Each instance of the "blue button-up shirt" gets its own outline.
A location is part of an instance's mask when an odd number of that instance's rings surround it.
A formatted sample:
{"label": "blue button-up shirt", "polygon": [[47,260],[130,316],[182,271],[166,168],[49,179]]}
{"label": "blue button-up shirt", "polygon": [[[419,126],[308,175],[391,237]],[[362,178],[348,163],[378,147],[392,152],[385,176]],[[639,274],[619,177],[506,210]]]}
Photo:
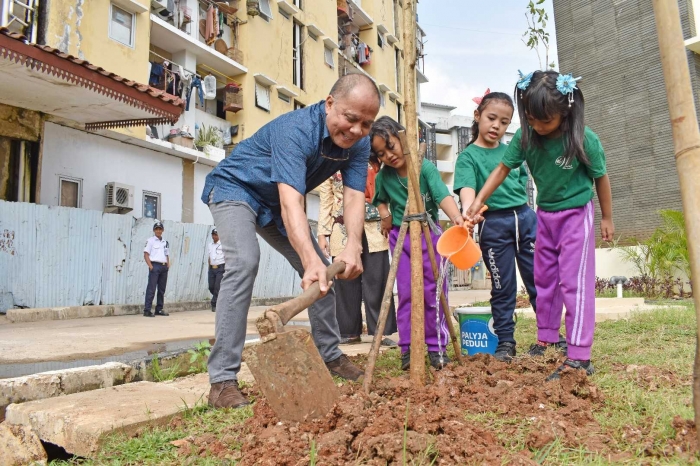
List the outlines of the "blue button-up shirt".
{"label": "blue button-up shirt", "polygon": [[340,169],[345,186],[364,193],[370,147],[369,137],[365,137],[348,149],[342,149],[332,142],[326,123],[325,100],[316,104],[282,115],[262,127],[251,137],[242,141],[207,177],[201,200],[207,204],[228,201],[241,201],[247,203],[257,215],[257,223],[261,228],[274,222],[282,233],[286,234],[282,220],[279,193],[277,183],[285,183],[305,195]]}

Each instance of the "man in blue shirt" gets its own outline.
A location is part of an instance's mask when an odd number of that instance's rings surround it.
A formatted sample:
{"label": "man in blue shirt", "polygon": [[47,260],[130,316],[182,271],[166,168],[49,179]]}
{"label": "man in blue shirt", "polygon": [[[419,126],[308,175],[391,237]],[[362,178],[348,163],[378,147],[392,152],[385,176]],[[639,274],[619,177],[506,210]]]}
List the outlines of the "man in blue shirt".
{"label": "man in blue shirt", "polygon": [[[379,93],[374,83],[363,74],[351,74],[338,79],[325,101],[282,115],[261,128],[250,138],[242,141],[207,177],[202,198],[209,206],[219,233],[227,266],[220,288],[216,317],[215,342],[208,361],[210,383],[209,404],[216,408],[232,408],[247,405],[248,401],[239,390],[237,379],[246,334],[247,316],[259,264],[260,254],[256,233],[284,256],[301,276],[303,290],[318,280],[323,297],[309,308],[312,336],[321,356],[332,374],[351,380],[358,380],[364,373],[338,349],[340,338],[335,312],[335,294],[326,278],[327,260],[311,234],[304,208],[305,195],[340,169],[344,182],[344,218],[348,236],[346,249],[335,259],[346,262],[346,270],[338,279],[353,279],[362,272],[361,252],[365,202],[364,194],[370,146],[367,135],[379,109]],[[274,281],[274,276],[264,278]]]}

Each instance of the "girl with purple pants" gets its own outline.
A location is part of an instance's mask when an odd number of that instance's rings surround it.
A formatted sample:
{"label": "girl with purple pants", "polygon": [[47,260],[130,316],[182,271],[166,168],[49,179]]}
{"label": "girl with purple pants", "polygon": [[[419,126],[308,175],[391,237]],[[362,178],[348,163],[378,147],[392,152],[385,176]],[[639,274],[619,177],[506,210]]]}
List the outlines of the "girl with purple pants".
{"label": "girl with purple pants", "polygon": [[512,170],[526,161],[537,187],[538,222],[534,263],[537,313],[538,341],[528,352],[533,356],[542,356],[548,347],[554,347],[558,340],[562,308],[566,308],[565,320],[568,357],[546,380],[557,380],[566,367],[583,370],[590,376],[595,371],[590,359],[595,323],[595,249],[593,185],[598,196],[602,217],[600,228],[603,240],[611,241],[614,233],[611,187],[606,171],[605,157],[599,137],[584,124],[584,98],[572,75],[562,75],[555,71],[537,71],[526,76],[522,75],[515,88],[518,110],[522,127],[516,133],[499,165],[491,174],[467,212],[470,223],[481,220],[477,213],[483,204]]}
{"label": "girl with purple pants", "polygon": [[[384,165],[377,175],[373,203],[379,209],[383,234],[388,235],[392,254],[402,254],[396,276],[399,302],[397,312],[397,320],[400,346],[402,354],[402,369],[407,370],[410,366],[411,322],[411,282],[410,241],[405,242],[402,251],[395,251],[398,234],[402,223],[408,195],[408,168],[398,136],[403,127],[389,117],[382,117],[373,124],[369,135],[372,146],[371,157],[376,159]],[[425,338],[430,364],[438,370],[450,361],[446,354],[449,336],[445,315],[446,309],[436,307],[436,293],[437,287],[427,249],[426,238],[422,235],[422,251],[424,284]],[[450,217],[455,224],[463,225],[464,221],[455,201],[442,181],[435,165],[424,159],[419,176],[421,192],[426,211],[436,224],[438,217],[438,205]],[[435,227],[438,233],[430,232],[430,239],[435,249],[439,234],[439,228]],[[442,290],[447,295],[447,286]]]}

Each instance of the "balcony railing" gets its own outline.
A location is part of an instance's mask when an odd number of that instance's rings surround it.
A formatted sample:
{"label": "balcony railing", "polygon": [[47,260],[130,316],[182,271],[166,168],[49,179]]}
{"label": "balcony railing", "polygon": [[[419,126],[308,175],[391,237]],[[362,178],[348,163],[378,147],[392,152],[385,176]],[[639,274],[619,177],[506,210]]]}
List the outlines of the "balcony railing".
{"label": "balcony railing", "polygon": [[39,0],[2,0],[0,11],[0,26],[6,27],[12,31],[19,33],[27,37],[30,42],[36,42],[36,34],[37,30],[36,26],[37,12],[39,4]]}

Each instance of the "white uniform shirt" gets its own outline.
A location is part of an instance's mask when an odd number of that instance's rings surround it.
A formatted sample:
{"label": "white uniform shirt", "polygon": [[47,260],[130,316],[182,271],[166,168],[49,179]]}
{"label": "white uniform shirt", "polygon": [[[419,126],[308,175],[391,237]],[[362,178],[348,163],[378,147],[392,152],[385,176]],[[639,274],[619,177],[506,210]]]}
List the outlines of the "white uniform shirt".
{"label": "white uniform shirt", "polygon": [[209,244],[209,260],[211,265],[221,265],[225,263],[222,246],[220,241],[218,242]]}
{"label": "white uniform shirt", "polygon": [[148,253],[151,261],[156,262],[167,264],[167,260],[166,256],[169,256],[169,243],[163,239],[158,239],[155,235],[148,239],[145,247],[144,252]]}

